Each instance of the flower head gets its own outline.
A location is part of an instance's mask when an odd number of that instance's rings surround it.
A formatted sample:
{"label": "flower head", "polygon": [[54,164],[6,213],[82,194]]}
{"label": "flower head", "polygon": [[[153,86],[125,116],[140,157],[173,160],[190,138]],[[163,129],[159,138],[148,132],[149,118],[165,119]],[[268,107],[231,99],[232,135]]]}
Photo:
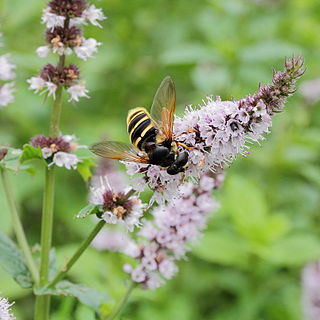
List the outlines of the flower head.
{"label": "flower head", "polygon": [[14,83],[10,82],[11,83],[6,83],[0,87],[0,107],[4,107],[13,102],[14,102],[14,98],[13,93],[15,92]]}
{"label": "flower head", "polygon": [[6,298],[0,297],[0,319],[3,320],[14,320],[17,318],[12,314],[10,309],[13,304],[14,303],[9,303],[9,302]]}
{"label": "flower head", "polygon": [[91,57],[93,53],[97,52],[97,47],[102,44],[91,38],[86,40],[82,35],[82,31],[80,28],[81,25],[85,25],[87,20],[93,25],[101,27],[102,26],[98,23],[106,18],[101,9],[97,8],[93,5],[88,5],[86,1],[82,0],[58,1],[58,0],[48,2],[48,7],[43,10],[43,14],[41,19],[41,23],[46,24],[47,28],[46,35],[47,46],[41,46],[36,51],[40,57],[47,57],[50,50],[61,55],[68,55],[73,52],[81,59],[86,60]]}
{"label": "flower head", "polygon": [[[14,71],[16,67],[16,66],[11,63],[10,62],[10,54],[0,55],[0,108],[4,107],[13,102],[14,102],[14,98],[13,93],[15,91],[14,86],[14,82],[8,82],[2,83],[5,81],[9,81],[13,80],[16,76],[15,72]],[[0,38],[2,36],[1,32],[0,34]],[[0,46],[2,46],[2,42],[1,44]]]}
{"label": "flower head", "polygon": [[77,145],[74,140],[74,136],[67,135],[53,138],[42,135],[38,135],[33,138],[30,143],[33,147],[40,147],[42,154],[43,158],[47,160],[49,164],[54,164],[60,167],[64,167],[68,169],[68,170],[77,168],[77,164],[81,161],[75,154],[70,153],[77,149]]}
{"label": "flower head", "polygon": [[[83,31],[80,25],[85,25],[89,20],[93,25],[101,27],[102,26],[98,23],[106,18],[103,14],[101,9],[96,8],[94,5],[90,5],[84,0],[51,0],[43,11],[41,22],[46,25],[47,29],[45,35],[46,45],[38,47],[36,50],[37,55],[42,58],[46,58],[51,51],[58,54],[59,56],[64,57],[75,53],[78,58],[85,60],[93,57],[101,43],[93,38],[86,39],[83,35]],[[78,69],[75,65],[64,66],[65,59],[60,59],[60,63],[56,66],[49,64],[45,65],[37,76],[34,76],[26,81],[30,84],[29,89],[51,96],[55,99],[55,95],[58,88],[63,86],[70,95],[69,101],[79,101],[79,98],[84,97],[89,98],[87,90],[83,81],[80,81],[80,75]]]}
{"label": "flower head", "polygon": [[55,96],[56,89],[60,86],[62,86],[67,89],[67,91],[70,95],[70,101],[72,100],[79,101],[79,97],[85,97],[90,98],[87,94],[88,91],[85,87],[84,83],[80,81],[80,74],[79,70],[76,65],[72,64],[68,66],[65,66],[61,71],[58,66],[54,66],[50,64],[46,64],[41,70],[38,76],[30,78],[28,81],[30,90],[35,90],[36,93],[39,92],[47,93],[48,96],[52,95]]}
{"label": "flower head", "polygon": [[200,231],[205,228],[207,220],[208,213],[212,212],[217,209],[217,204],[211,196],[211,192],[213,188],[217,187],[217,178],[220,174],[215,176],[211,175],[203,175],[200,180],[200,184],[196,185],[190,182],[183,184],[180,188],[181,198],[176,199],[169,204],[156,207],[153,211],[154,220],[145,222],[139,233],[141,239],[138,243],[138,247],[140,251],[136,258],[138,264],[135,268],[126,266],[125,271],[130,273],[131,277],[134,282],[140,283],[147,288],[154,289],[163,284],[165,279],[170,279],[177,273],[178,269],[176,261],[184,257],[188,249],[188,243],[197,239],[200,235]]}
{"label": "flower head", "polygon": [[90,202],[101,207],[99,215],[105,221],[110,224],[121,224],[126,226],[129,231],[133,231],[135,226],[140,226],[140,219],[143,215],[143,211],[145,206],[138,197],[134,196],[127,196],[129,191],[128,192],[120,191],[114,191],[110,186],[108,182],[107,177],[100,179],[100,184],[95,186],[91,187],[91,191]]}
{"label": "flower head", "polygon": [[306,265],[303,270],[302,275],[303,300],[303,306],[305,317],[305,319],[312,320],[316,320],[320,318],[320,284],[319,286],[320,280],[320,261],[316,261]]}
{"label": "flower head", "polygon": [[13,80],[16,76],[15,72],[14,71],[16,67],[8,61],[10,56],[7,54],[5,55],[0,56],[0,80],[4,81]]}

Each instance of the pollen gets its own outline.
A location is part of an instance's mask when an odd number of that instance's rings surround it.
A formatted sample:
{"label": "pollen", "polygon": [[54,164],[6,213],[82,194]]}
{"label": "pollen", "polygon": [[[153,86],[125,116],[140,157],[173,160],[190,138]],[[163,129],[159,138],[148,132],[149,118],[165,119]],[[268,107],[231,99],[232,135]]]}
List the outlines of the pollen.
{"label": "pollen", "polygon": [[116,215],[118,219],[123,219],[124,215],[128,212],[127,211],[123,206],[118,206],[114,208],[113,207],[112,213]]}

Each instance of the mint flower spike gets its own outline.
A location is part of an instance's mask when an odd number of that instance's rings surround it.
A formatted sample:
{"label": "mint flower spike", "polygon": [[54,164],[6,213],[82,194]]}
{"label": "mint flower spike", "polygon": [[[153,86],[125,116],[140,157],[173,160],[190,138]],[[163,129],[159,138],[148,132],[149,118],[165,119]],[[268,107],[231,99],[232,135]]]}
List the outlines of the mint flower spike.
{"label": "mint flower spike", "polygon": [[273,71],[273,76],[272,85],[259,86],[259,92],[239,102],[245,106],[246,104],[252,106],[257,104],[260,100],[264,102],[267,108],[267,112],[270,116],[276,113],[282,112],[286,101],[287,97],[291,96],[296,90],[295,86],[297,79],[303,75],[305,71],[303,58],[299,55],[297,58],[293,57],[290,59],[285,59],[285,69],[281,72]]}
{"label": "mint flower spike", "polygon": [[[46,58],[51,53],[58,54],[60,61],[64,61],[64,58],[74,53],[79,59],[85,60],[93,58],[101,43],[93,38],[85,38],[83,35],[82,25],[87,25],[88,20],[92,25],[100,27],[99,21],[106,19],[101,9],[96,8],[94,5],[89,5],[87,1],[83,0],[52,0],[44,10],[41,19],[41,23],[46,25],[45,40],[47,45],[41,46],[36,49],[37,55],[41,58]],[[43,93],[47,96],[51,96],[55,99],[57,89],[63,85],[69,95],[69,102],[74,101],[78,102],[81,97],[89,98],[88,91],[80,77],[80,73],[76,65],[72,64],[61,69],[60,63],[56,66],[49,64],[45,65],[41,70],[38,75],[26,80],[29,84],[29,89],[41,94]]]}
{"label": "mint flower spike", "polygon": [[184,184],[180,186],[179,191],[182,197],[173,201],[169,204],[160,206],[155,208],[152,213],[154,217],[154,221],[146,220],[139,233],[141,240],[137,242],[135,247],[131,244],[131,248],[130,255],[127,250],[122,250],[125,254],[135,257],[138,265],[134,267],[128,264],[123,266],[124,271],[130,274],[132,280],[147,289],[155,289],[164,284],[166,280],[170,279],[177,273],[178,269],[176,261],[183,259],[189,249],[188,244],[197,240],[201,235],[201,231],[206,227],[209,213],[213,212],[218,208],[218,204],[212,196],[212,190],[220,187],[223,177],[223,173],[215,174],[210,173],[202,176],[197,185],[190,182]]}
{"label": "mint flower spike", "polygon": [[87,20],[93,25],[102,28],[98,21],[106,19],[101,9],[96,8],[94,5],[90,5],[84,0],[74,0],[64,1],[54,0],[49,2],[48,7],[43,10],[43,14],[40,21],[47,26],[46,39],[48,45],[39,47],[36,51],[40,58],[44,58],[49,54],[50,50],[61,55],[68,55],[75,53],[77,57],[84,60],[93,57],[93,53],[97,52],[97,47],[102,44],[92,38],[87,39],[83,37],[80,27],[82,25],[87,25]]}
{"label": "mint flower spike", "polygon": [[182,117],[175,117],[173,135],[175,140],[188,147],[185,151],[189,153],[189,166],[185,172],[172,176],[157,166],[133,163],[126,163],[128,173],[132,178],[132,187],[136,190],[142,192],[148,185],[154,192],[151,202],[163,203],[179,197],[179,187],[185,179],[198,179],[208,171],[215,172],[217,168],[226,168],[240,154],[246,156],[251,143],[264,140],[272,124],[272,116],[276,113],[281,112],[288,97],[292,95],[296,89],[295,85],[297,80],[304,72],[303,61],[301,57],[285,59],[285,69],[281,72],[273,72],[272,85],[260,85],[258,92],[238,101],[223,101],[218,97],[208,96],[199,107],[187,106]]}
{"label": "mint flower spike", "polygon": [[9,303],[9,302],[6,298],[0,297],[0,319],[3,320],[16,320],[16,317],[12,314],[10,309],[11,307],[14,303]]}

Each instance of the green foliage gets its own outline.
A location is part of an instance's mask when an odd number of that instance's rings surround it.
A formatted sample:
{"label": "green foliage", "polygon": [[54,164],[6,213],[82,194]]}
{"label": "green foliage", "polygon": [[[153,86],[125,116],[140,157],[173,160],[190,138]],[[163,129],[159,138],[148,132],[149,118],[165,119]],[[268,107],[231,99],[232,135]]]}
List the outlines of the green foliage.
{"label": "green foliage", "polygon": [[99,309],[102,304],[108,301],[108,297],[103,293],[99,292],[95,290],[82,285],[72,283],[69,281],[61,281],[53,288],[39,287],[34,290],[36,295],[43,295],[48,294],[60,296],[72,296],[78,299],[82,303],[92,308],[97,312],[99,312]]}
{"label": "green foliage", "polygon": [[26,143],[23,147],[23,149],[21,155],[19,159],[21,163],[25,163],[23,162],[33,159],[43,159],[43,158],[40,146],[36,148],[31,145],[27,144]]}
{"label": "green foliage", "polygon": [[88,204],[88,205],[81,209],[77,215],[74,217],[82,219],[87,217],[88,216],[93,214],[97,214],[100,210],[100,206],[95,205],[91,204]]}
{"label": "green foliage", "polygon": [[92,174],[92,168],[95,167],[95,163],[93,162],[92,158],[80,158],[81,162],[80,161],[77,165],[77,170],[85,182],[86,182],[91,178]]}
{"label": "green foliage", "polygon": [[4,234],[0,232],[0,264],[3,269],[12,276],[17,283],[24,288],[32,287],[33,283],[31,275],[27,266],[24,258],[21,252],[17,247],[13,241]]}

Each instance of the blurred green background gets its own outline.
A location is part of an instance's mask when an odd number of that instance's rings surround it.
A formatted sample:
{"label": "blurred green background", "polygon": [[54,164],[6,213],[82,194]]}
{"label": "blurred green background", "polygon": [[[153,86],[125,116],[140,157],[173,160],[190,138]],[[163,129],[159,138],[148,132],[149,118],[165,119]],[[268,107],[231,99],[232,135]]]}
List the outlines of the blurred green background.
{"label": "blurred green background", "polygon": [[[320,76],[320,2],[316,0],[206,0],[201,1],[171,0],[139,0],[131,1],[109,0],[91,2],[103,9],[108,18],[103,24],[103,29],[90,26],[85,28],[84,37],[93,37],[103,43],[95,59],[84,62],[68,56],[68,62],[77,63],[90,91],[91,99],[84,99],[75,104],[64,103],[61,127],[63,134],[76,134],[82,144],[90,144],[106,136],[116,140],[127,141],[125,117],[129,108],[140,106],[149,106],[156,88],[164,76],[171,75],[177,86],[177,113],[181,114],[185,104],[199,104],[207,94],[219,95],[224,99],[241,98],[256,91],[259,82],[270,83],[273,68],[281,69],[285,56],[301,54],[305,57],[307,71],[300,83]],[[228,171],[224,186],[216,195],[222,206],[211,219],[204,236],[188,256],[188,260],[179,262],[180,272],[175,278],[156,291],[135,290],[122,318],[135,320],[154,319],[182,320],[201,319],[224,320],[297,320],[302,318],[300,272],[305,263],[320,258],[319,202],[320,174],[319,168],[320,144],[320,116],[319,103],[305,98],[298,92],[288,101],[285,114],[275,115],[271,134],[261,146],[254,146],[248,158],[239,157]],[[17,66],[17,82],[16,102],[0,112],[0,144],[7,143],[19,148],[37,133],[47,134],[50,102],[28,91],[26,79],[36,74],[44,63],[58,61],[56,56],[41,60],[35,55],[35,49],[43,44],[44,26],[40,24],[41,12],[47,1],[29,0],[2,0],[1,25],[5,43],[0,53],[10,52],[13,61]],[[88,189],[76,172],[59,169],[57,181],[54,240],[60,264],[64,262],[95,224],[92,220],[78,221],[73,218],[75,213],[86,204]],[[91,248],[69,274],[72,279],[105,292],[110,296],[110,305],[121,297],[125,290],[127,275],[121,270],[126,258],[118,253],[99,252]],[[39,242],[43,173],[32,176],[23,173],[11,178],[29,239],[32,244]],[[15,301],[13,309],[19,320],[32,319],[33,299],[30,290],[21,289],[8,275],[0,270],[0,295]],[[70,298],[53,298],[53,320],[67,319],[86,320],[94,319],[93,311]],[[13,235],[3,190],[0,186],[1,219],[0,230]]]}

